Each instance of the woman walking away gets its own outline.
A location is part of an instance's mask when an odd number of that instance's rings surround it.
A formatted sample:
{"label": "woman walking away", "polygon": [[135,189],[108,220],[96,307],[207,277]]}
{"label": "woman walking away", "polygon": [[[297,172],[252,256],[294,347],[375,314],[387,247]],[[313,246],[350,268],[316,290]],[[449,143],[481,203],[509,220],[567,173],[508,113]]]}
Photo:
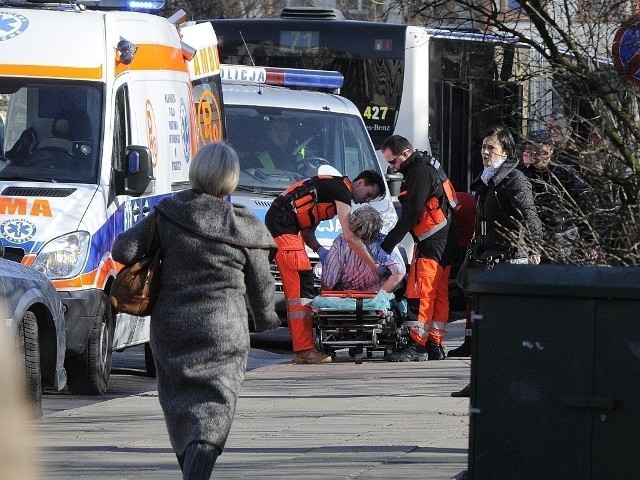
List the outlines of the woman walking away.
{"label": "woman walking away", "polygon": [[[150,341],[156,364],[159,396],[171,442],[185,479],[209,479],[217,457],[222,453],[232,422],[239,390],[244,378],[249,346],[247,307],[251,309],[258,332],[280,325],[274,310],[274,283],[269,271],[269,256],[275,252],[275,244],[265,226],[246,208],[228,203],[224,198],[237,187],[239,176],[239,160],[233,149],[225,144],[213,143],[201,148],[192,160],[189,172],[191,188],[164,199],[158,205],[156,247],[163,251],[163,267],[159,294],[152,311]],[[113,247],[114,260],[129,265],[142,257],[151,225],[149,216],[118,236]]]}

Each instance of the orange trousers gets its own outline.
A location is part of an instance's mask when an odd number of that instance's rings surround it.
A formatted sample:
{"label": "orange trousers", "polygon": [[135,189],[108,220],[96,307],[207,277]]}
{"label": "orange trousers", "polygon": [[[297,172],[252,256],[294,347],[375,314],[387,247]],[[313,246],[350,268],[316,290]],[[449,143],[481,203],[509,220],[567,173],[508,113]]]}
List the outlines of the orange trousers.
{"label": "orange trousers", "polygon": [[305,251],[304,240],[298,235],[284,234],[278,236],[274,239],[278,249],[275,257],[275,261],[280,273],[283,287],[288,319],[288,327],[292,340],[294,353],[315,348],[310,304],[314,296],[313,285],[313,279],[311,263]]}
{"label": "orange trousers", "polygon": [[427,258],[417,258],[415,254],[409,272],[406,293],[409,311],[409,318],[418,323],[410,328],[410,337],[416,342],[423,346],[428,342],[440,345],[446,331],[446,324],[449,318],[449,278],[451,266],[444,267],[435,260]]}

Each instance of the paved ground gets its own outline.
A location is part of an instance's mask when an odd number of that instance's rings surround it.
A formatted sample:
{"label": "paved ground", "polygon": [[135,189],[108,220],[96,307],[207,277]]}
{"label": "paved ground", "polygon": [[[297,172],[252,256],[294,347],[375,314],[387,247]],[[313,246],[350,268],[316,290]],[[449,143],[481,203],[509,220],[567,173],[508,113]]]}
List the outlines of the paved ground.
{"label": "paved ground", "polygon": [[[293,365],[290,356],[253,350],[253,365],[268,364],[248,371],[227,445],[214,470],[214,478],[243,479],[452,479],[466,469],[468,441],[468,399],[451,398],[449,393],[465,386],[469,379],[469,358],[415,363],[389,363],[377,357],[358,365],[345,353],[339,352],[338,362],[321,365]],[[176,459],[170,447],[156,392],[151,391],[47,415],[36,423],[45,479],[181,479]],[[448,348],[461,344],[465,321],[457,321],[449,325]]]}

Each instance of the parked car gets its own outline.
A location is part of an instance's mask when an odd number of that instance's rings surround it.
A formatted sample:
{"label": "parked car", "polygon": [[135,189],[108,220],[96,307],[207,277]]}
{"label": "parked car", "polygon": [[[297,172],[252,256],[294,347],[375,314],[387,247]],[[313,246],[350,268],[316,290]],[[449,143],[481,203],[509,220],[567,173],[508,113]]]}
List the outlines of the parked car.
{"label": "parked car", "polygon": [[[43,388],[48,387],[60,390],[65,387],[67,378],[64,364],[66,343],[65,326],[62,303],[57,292],[48,278],[36,270],[0,257],[0,319],[4,324],[10,338],[15,338],[18,344],[26,380],[27,392],[33,403],[37,416],[41,415],[41,397]],[[4,247],[0,244],[0,256],[4,256]]]}

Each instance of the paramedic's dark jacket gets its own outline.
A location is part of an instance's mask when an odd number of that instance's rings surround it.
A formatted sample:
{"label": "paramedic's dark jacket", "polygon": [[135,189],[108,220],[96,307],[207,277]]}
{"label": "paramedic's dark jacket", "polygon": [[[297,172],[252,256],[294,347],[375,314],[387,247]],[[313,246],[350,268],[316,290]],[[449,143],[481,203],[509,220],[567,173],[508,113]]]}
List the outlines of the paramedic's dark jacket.
{"label": "paramedic's dark jacket", "polygon": [[[400,190],[407,193],[400,200],[402,207],[402,213],[397,223],[387,236],[382,245],[382,249],[388,253],[410,232],[413,226],[417,224],[424,209],[428,198],[434,194],[444,202],[445,208],[449,210],[438,173],[430,164],[428,158],[423,156],[422,152],[414,151],[410,157],[403,163],[398,171],[404,175]],[[451,264],[452,249],[447,249],[447,239],[452,216],[449,211],[448,218],[448,225],[423,241],[418,242],[418,252],[422,257],[433,259],[444,265]]]}

